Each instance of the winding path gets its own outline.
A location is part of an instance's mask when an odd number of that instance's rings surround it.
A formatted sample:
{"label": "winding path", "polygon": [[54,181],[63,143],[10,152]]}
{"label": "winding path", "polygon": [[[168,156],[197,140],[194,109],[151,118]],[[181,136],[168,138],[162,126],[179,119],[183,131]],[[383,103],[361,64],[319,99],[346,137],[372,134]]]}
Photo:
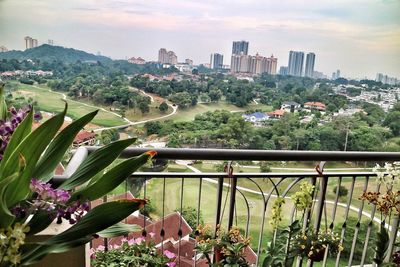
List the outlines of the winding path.
{"label": "winding path", "polygon": [[[47,90],[48,91],[55,94],[61,95],[63,100],[68,101],[74,102],[85,106],[93,108],[98,109],[104,112],[109,113],[118,117],[122,119],[127,122],[126,124],[115,126],[98,128],[93,130],[94,132],[98,132],[109,129],[121,129],[134,125],[142,124],[147,122],[159,120],[167,118],[171,116],[175,115],[178,109],[178,106],[172,104],[167,102],[166,101],[167,105],[173,109],[173,111],[169,114],[154,118],[138,121],[135,122],[130,120],[115,112],[110,111],[104,108],[84,103],[76,100],[68,99],[66,95],[66,94],[54,91],[50,89]],[[151,99],[151,103],[155,101],[153,97],[142,90],[136,88],[130,87],[140,92],[145,95]],[[46,90],[46,89],[34,85],[32,86],[40,90]]]}

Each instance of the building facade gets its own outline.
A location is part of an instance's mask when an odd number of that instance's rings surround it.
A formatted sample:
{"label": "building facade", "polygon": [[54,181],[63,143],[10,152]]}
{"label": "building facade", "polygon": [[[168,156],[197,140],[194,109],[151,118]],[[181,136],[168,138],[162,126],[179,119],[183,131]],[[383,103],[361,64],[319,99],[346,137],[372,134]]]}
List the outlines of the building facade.
{"label": "building facade", "polygon": [[245,55],[243,54],[239,55],[233,54],[231,60],[231,72],[236,73],[243,73],[260,74],[265,73],[269,74],[274,75],[276,74],[277,66],[277,59],[273,55],[269,58],[261,56],[262,55],[256,54],[255,56]]}
{"label": "building facade", "polygon": [[176,56],[175,52],[171,51],[167,51],[165,48],[161,48],[158,53],[158,62],[162,64],[167,64],[176,65],[178,62],[177,56]]}
{"label": "building facade", "polygon": [[248,55],[248,51],[249,43],[248,41],[241,40],[243,41],[234,41],[233,43],[232,50],[232,54],[239,55],[243,53],[244,55]]}
{"label": "building facade", "polygon": [[36,39],[34,39],[28,36],[27,35],[24,39],[25,41],[25,45],[26,49],[29,49],[34,48],[38,46],[38,40]]}
{"label": "building facade", "polygon": [[0,52],[7,52],[8,51],[7,47],[3,46],[0,46]]}
{"label": "building facade", "polygon": [[210,61],[210,67],[213,69],[217,70],[221,70],[223,67],[223,55],[218,53],[213,53],[215,54],[211,54]]}
{"label": "building facade", "polygon": [[315,58],[315,54],[313,53],[308,53],[306,56],[305,74],[305,77],[313,78],[314,70]]}
{"label": "building facade", "polygon": [[288,75],[296,76],[301,77],[303,72],[304,54],[304,52],[296,51],[290,51],[289,55],[288,70]]}

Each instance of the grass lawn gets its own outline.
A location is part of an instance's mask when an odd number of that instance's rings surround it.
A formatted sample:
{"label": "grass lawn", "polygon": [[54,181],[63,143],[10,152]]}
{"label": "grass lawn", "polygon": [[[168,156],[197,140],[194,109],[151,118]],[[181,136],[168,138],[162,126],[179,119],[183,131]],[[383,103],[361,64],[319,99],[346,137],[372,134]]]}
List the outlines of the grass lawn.
{"label": "grass lawn", "polygon": [[[13,92],[14,97],[22,96],[27,97],[31,97],[38,102],[39,108],[44,111],[51,112],[59,112],[63,110],[64,104],[61,94],[56,92],[48,91],[51,89],[46,86],[40,86],[40,87],[22,84],[18,84],[18,88],[16,92]],[[124,120],[118,117],[113,114],[100,110],[99,112],[92,122],[92,123],[103,126],[115,126],[127,123]],[[96,108],[87,106],[80,102],[67,99],[68,107],[67,116],[68,116],[74,119],[78,118],[92,111],[96,110]]]}

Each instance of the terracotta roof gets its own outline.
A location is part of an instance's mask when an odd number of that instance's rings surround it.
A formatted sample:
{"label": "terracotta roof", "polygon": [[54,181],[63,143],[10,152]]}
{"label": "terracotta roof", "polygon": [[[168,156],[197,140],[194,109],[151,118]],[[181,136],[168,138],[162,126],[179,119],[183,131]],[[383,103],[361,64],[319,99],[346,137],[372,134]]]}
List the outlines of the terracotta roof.
{"label": "terracotta roof", "polygon": [[325,108],[325,104],[324,104],[320,102],[307,102],[303,104],[305,105],[303,106],[313,106],[318,107]]}
{"label": "terracotta roof", "polygon": [[95,133],[82,130],[82,131],[79,132],[76,136],[73,142],[76,143],[80,143],[92,138],[95,138],[96,134]]}
{"label": "terracotta roof", "polygon": [[283,116],[285,112],[285,110],[279,110],[281,109],[277,110],[276,110],[272,112],[266,113],[270,116]]}

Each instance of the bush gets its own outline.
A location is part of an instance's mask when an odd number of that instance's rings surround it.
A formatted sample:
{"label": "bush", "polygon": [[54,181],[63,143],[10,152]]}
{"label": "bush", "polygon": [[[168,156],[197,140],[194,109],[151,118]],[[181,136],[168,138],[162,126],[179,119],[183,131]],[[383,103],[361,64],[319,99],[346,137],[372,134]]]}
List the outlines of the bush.
{"label": "bush", "polygon": [[[342,186],[340,186],[339,189],[339,197],[342,197],[347,196],[348,192],[348,189],[346,187]],[[334,194],[338,193],[337,192],[337,186],[335,186],[333,190]]]}
{"label": "bush", "polygon": [[22,78],[18,81],[23,84],[33,85],[34,83],[34,81],[30,79],[26,78]]}

